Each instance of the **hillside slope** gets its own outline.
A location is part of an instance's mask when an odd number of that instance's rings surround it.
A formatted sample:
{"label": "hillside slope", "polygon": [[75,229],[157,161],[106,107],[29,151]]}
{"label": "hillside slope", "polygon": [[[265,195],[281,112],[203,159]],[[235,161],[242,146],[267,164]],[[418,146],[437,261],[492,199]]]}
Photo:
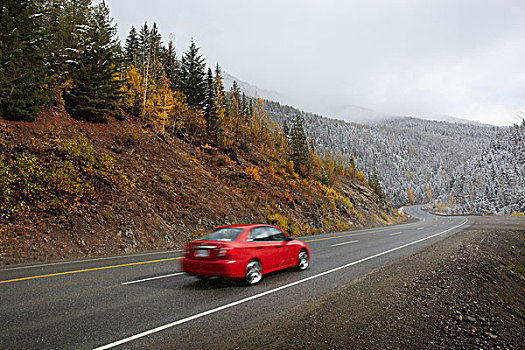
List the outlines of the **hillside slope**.
{"label": "hillside slope", "polygon": [[155,132],[143,122],[131,117],[124,121],[112,119],[103,124],[93,124],[73,119],[67,113],[47,112],[31,123],[5,121],[0,124],[0,189],[8,194],[0,203],[0,263],[4,264],[161,249],[181,248],[185,242],[216,225],[252,222],[267,222],[275,224],[295,235],[303,235],[388,224],[400,221],[388,200],[376,194],[365,182],[343,176],[334,188],[298,177],[286,162],[268,156],[255,147],[220,149],[195,144]]}
{"label": "hillside slope", "polygon": [[497,136],[500,128],[482,125],[460,124],[410,118],[401,118],[383,121],[369,125],[352,123],[326,118],[315,114],[302,112],[297,109],[274,102],[267,101],[265,105],[269,116],[281,125],[298,113],[305,117],[305,132],[314,142],[317,149],[329,149],[339,153],[348,160],[352,155],[357,167],[369,176],[375,168],[382,187],[395,206],[400,206],[408,203],[407,192],[410,188],[416,203],[424,203],[443,194],[448,194],[451,177],[465,166],[468,161],[482,155]]}

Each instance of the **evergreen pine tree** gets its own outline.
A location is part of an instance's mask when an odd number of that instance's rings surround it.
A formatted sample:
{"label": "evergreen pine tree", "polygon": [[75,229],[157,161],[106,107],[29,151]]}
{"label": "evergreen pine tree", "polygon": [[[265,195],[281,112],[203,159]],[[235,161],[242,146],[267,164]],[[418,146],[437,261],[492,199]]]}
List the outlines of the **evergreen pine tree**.
{"label": "evergreen pine tree", "polygon": [[146,76],[146,69],[149,69],[149,65],[150,59],[149,60],[150,44],[150,31],[146,21],[139,32],[139,36],[138,41],[139,39],[138,49],[139,53],[137,59],[137,67],[144,77]]}
{"label": "evergreen pine tree", "polygon": [[44,64],[44,55],[42,37],[42,24],[43,7],[41,1],[29,0],[4,0],[0,5],[0,116],[5,119],[25,121],[31,121],[35,119],[40,108],[45,101],[45,96],[41,87],[44,82],[45,75]]}
{"label": "evergreen pine tree", "polygon": [[206,83],[205,79],[206,73],[205,69],[206,65],[203,57],[199,53],[199,49],[194,41],[192,40],[189,48],[182,57],[179,72],[179,87],[187,99],[188,104],[190,107],[203,109],[206,99]]}
{"label": "evergreen pine tree", "polygon": [[207,76],[206,81],[206,100],[204,108],[204,115],[208,131],[213,138],[215,142],[217,142],[218,130],[218,125],[217,102],[217,93],[216,89],[215,82],[211,68],[208,68]]}
{"label": "evergreen pine tree", "polygon": [[369,179],[368,181],[369,185],[378,195],[382,195],[384,194],[380,184],[380,182],[377,175],[376,167],[374,165],[372,173],[369,175]]}
{"label": "evergreen pine tree", "polygon": [[240,110],[241,104],[241,91],[239,87],[237,82],[234,80],[232,84],[231,90],[231,94],[235,99],[237,102],[237,106]]}
{"label": "evergreen pine tree", "polygon": [[137,56],[139,52],[139,37],[137,32],[133,25],[129,33],[124,47],[125,53],[125,57],[128,64],[133,64],[133,65],[137,66]]}
{"label": "evergreen pine tree", "polygon": [[163,74],[163,68],[162,64],[164,51],[165,51],[163,47],[160,33],[159,33],[157,24],[154,21],[150,34],[150,51],[151,75],[153,83],[158,86],[161,78]]}
{"label": "evergreen pine tree", "polygon": [[120,90],[121,82],[116,78],[118,66],[118,44],[115,38],[116,30],[109,15],[109,8],[102,2],[93,9],[90,23],[82,32],[82,38],[75,58],[75,70],[72,74],[75,85],[66,97],[66,108],[73,117],[92,122],[106,121],[108,115],[116,115],[118,111],[118,101],[120,97]]}
{"label": "evergreen pine tree", "polygon": [[234,124],[235,132],[235,144],[237,144],[239,134],[242,115],[240,95],[240,89],[236,81],[234,80],[228,96],[229,98],[229,117],[233,120]]}
{"label": "evergreen pine tree", "polygon": [[244,116],[248,115],[248,105],[246,96],[244,92],[242,94],[242,105],[241,109]]}
{"label": "evergreen pine tree", "polygon": [[64,108],[63,94],[71,85],[71,72],[74,68],[73,62],[71,56],[75,54],[80,42],[82,36],[80,32],[83,30],[88,23],[91,12],[91,0],[45,0],[45,14],[44,33],[43,37],[46,43],[45,65],[47,69],[48,78],[47,90],[50,94],[49,99],[46,103],[47,107],[52,107],[60,109]]}
{"label": "evergreen pine tree", "polygon": [[215,69],[215,81],[217,101],[217,109],[219,113],[222,111],[223,114],[228,114],[227,107],[227,102],[226,97],[221,70],[219,65],[217,62]]}
{"label": "evergreen pine tree", "polygon": [[221,140],[223,126],[226,122],[226,117],[229,113],[228,108],[227,99],[226,97],[219,64],[217,62],[215,69],[215,74],[214,78],[215,84],[216,104],[217,124],[215,135],[216,135],[215,140],[218,145]]}
{"label": "evergreen pine tree", "polygon": [[310,155],[308,149],[308,145],[306,135],[304,129],[304,121],[301,115],[297,113],[292,120],[292,124],[290,130],[290,158],[294,163],[294,170],[300,175],[304,177],[309,176],[310,166]]}
{"label": "evergreen pine tree", "polygon": [[168,46],[163,55],[163,60],[162,58],[164,70],[166,76],[170,82],[170,89],[175,90],[178,85],[177,80],[177,72],[179,64],[177,59],[173,40],[168,41]]}
{"label": "evergreen pine tree", "polygon": [[225,95],[225,90],[224,88],[222,74],[219,64],[217,62],[215,69],[215,77],[217,94],[218,96],[221,92],[224,97]]}

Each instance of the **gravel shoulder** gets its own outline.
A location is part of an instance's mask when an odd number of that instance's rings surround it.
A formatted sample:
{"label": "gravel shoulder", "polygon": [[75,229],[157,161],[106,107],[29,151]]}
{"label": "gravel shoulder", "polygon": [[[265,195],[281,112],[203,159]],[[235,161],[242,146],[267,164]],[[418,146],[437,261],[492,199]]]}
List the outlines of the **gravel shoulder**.
{"label": "gravel shoulder", "polygon": [[[252,329],[213,346],[213,348],[250,349],[306,348],[325,349],[412,349],[434,348],[455,349],[524,349],[525,339],[525,280],[522,275],[525,264],[525,219],[509,217],[476,217],[466,230],[438,241],[414,254],[372,272],[333,292],[284,312],[279,317],[266,321],[256,329]],[[521,277],[517,272],[519,268],[508,268],[513,265],[521,267]]]}

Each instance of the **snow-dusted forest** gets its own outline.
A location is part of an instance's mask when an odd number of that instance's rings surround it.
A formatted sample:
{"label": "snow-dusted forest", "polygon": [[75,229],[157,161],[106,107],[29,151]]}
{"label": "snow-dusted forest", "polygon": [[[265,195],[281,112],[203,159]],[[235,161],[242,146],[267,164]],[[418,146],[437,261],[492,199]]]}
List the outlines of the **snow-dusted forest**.
{"label": "snow-dusted forest", "polygon": [[448,191],[449,196],[443,196],[434,203],[439,209],[446,212],[487,214],[491,213],[502,214],[521,213],[525,212],[525,119],[520,125],[499,129],[489,146],[484,148],[483,152],[468,159],[465,166],[457,168],[452,175]]}
{"label": "snow-dusted forest", "polygon": [[507,128],[470,124],[451,123],[409,118],[399,118],[387,120],[368,125],[352,123],[327,118],[310,113],[301,112],[293,107],[283,106],[276,102],[266,101],[265,105],[269,116],[281,125],[299,112],[304,117],[306,133],[312,140],[317,150],[327,149],[338,153],[349,162],[353,155],[357,168],[364,171],[368,178],[375,169],[383,190],[396,206],[412,202],[412,196],[415,203],[423,203],[440,199],[439,203],[449,203],[454,206],[450,210],[463,212],[506,213],[525,210],[525,202],[524,165],[525,161],[524,140],[524,126]]}

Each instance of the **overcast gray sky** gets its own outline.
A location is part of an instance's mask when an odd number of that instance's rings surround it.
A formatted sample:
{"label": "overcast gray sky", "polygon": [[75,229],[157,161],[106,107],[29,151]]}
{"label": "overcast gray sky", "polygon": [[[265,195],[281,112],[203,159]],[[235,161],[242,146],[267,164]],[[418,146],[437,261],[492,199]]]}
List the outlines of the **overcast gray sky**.
{"label": "overcast gray sky", "polygon": [[287,95],[296,106],[309,111],[323,112],[342,105],[357,105],[388,114],[421,116],[448,115],[498,125],[506,125],[519,121],[518,113],[525,109],[525,0],[262,0],[106,0],[119,29],[119,34],[123,42],[133,24],[138,30],[146,20],[150,25],[156,21],[165,41],[173,34],[179,57],[187,48],[192,37],[196,41],[209,65],[220,64],[227,72],[249,83]]}

